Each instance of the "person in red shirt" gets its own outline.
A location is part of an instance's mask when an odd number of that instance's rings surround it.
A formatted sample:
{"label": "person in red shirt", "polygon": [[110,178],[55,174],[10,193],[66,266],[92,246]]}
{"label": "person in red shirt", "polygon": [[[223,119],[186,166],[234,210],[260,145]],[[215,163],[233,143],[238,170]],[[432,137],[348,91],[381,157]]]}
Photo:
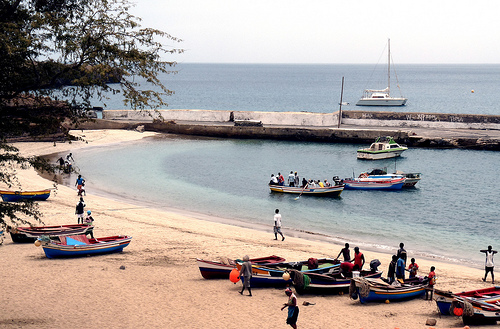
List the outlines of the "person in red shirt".
{"label": "person in red shirt", "polygon": [[416,277],[417,272],[419,267],[418,264],[415,263],[415,258],[411,258],[411,263],[408,268],[409,273],[409,278],[413,278]]}
{"label": "person in red shirt", "polygon": [[365,260],[364,255],[359,251],[359,247],[355,247],[354,250],[355,251],[354,258],[354,265],[357,265],[359,269],[360,272],[365,262]]}
{"label": "person in red shirt", "polygon": [[436,278],[435,268],[433,265],[430,269],[430,274],[429,272],[428,279],[429,281],[428,286],[425,291],[426,296],[425,297],[426,301],[428,298],[430,293],[430,300],[434,299],[433,298],[434,284],[435,286]]}

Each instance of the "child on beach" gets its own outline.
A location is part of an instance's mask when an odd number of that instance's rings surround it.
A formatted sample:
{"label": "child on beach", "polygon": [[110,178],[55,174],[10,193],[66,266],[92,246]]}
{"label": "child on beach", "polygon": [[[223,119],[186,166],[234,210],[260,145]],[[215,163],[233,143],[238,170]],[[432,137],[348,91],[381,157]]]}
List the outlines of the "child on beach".
{"label": "child on beach", "polygon": [[411,263],[408,268],[409,274],[409,278],[412,278],[416,277],[419,266],[415,262],[415,258],[411,258]]}
{"label": "child on beach", "polygon": [[296,329],[297,327],[296,323],[298,318],[299,312],[299,308],[297,303],[297,299],[295,295],[292,291],[291,288],[286,288],[285,293],[289,298],[287,303],[285,303],[281,309],[281,312],[284,308],[288,307],[288,313],[286,323],[290,325],[292,328]]}
{"label": "child on beach", "polygon": [[435,268],[433,265],[430,269],[430,272],[428,276],[428,286],[425,290],[425,298],[427,301],[430,294],[430,300],[434,299],[433,298],[434,284],[435,286],[436,281],[436,277]]}

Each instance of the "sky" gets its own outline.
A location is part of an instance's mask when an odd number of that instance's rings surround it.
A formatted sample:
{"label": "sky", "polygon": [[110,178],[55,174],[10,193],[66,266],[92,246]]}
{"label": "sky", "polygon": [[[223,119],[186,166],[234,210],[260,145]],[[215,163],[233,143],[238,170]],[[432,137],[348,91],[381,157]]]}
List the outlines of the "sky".
{"label": "sky", "polygon": [[433,0],[410,1],[406,0],[371,1],[365,0],[309,0],[305,1],[289,0],[132,0],[138,5],[131,10],[134,15],[142,18],[141,26],[157,28],[184,41],[178,44],[168,41],[168,45],[186,50],[183,54],[172,56],[165,59],[188,63],[349,63],[362,64],[378,63],[390,37],[392,58],[396,64],[473,63],[500,63],[500,0],[459,1]]}

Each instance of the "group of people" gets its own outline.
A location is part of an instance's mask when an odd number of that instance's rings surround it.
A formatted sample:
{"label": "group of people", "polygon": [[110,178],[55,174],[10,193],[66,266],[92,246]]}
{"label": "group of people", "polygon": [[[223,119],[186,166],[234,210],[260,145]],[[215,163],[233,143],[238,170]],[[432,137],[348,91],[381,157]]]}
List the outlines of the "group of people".
{"label": "group of people", "polygon": [[[83,195],[87,196],[84,187],[85,183],[85,179],[82,178],[82,175],[78,175],[78,178],[76,179],[75,186],[77,186],[78,193],[77,194],[80,198],[76,205],[75,210],[75,214],[77,217],[77,224],[85,224],[93,227],[94,220],[91,210],[85,211],[86,204],[83,198]],[[89,230],[87,234],[94,238],[93,230]]]}
{"label": "group of people", "polygon": [[59,170],[64,172],[67,173],[71,173],[74,160],[72,153],[70,153],[66,155],[65,159],[62,158],[64,157],[61,157],[56,161],[59,165]]}
{"label": "group of people", "polygon": [[[297,172],[290,171],[287,181],[289,187],[298,187],[303,188],[310,187],[308,188],[321,187],[328,187],[336,185],[340,183],[338,176],[333,177],[331,184],[327,179],[321,180],[317,180],[302,178],[301,182]],[[285,178],[279,171],[277,175],[271,174],[271,179],[269,185],[285,186]]]}

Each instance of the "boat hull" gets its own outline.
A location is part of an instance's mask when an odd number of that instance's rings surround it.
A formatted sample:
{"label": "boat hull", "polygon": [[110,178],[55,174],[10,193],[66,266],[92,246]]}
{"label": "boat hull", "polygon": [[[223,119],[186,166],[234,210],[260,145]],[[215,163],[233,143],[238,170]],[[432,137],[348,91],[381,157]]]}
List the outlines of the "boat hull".
{"label": "boat hull", "polygon": [[47,200],[50,195],[51,190],[49,188],[48,190],[34,191],[26,191],[22,192],[18,191],[0,191],[0,194],[4,202],[18,202],[24,200],[43,201]]}
{"label": "boat hull", "polygon": [[[236,261],[229,262],[225,264],[221,262],[202,260],[203,259],[197,259],[197,264],[199,268],[201,274],[203,278],[208,279],[228,279],[231,271],[236,267]],[[287,261],[283,258],[278,256],[273,256],[251,259],[252,264],[260,264],[264,265],[282,262]]]}
{"label": "boat hull", "polygon": [[352,190],[401,190],[404,184],[404,180],[382,182],[372,181],[366,181],[356,179],[352,180],[344,180],[345,185],[345,189]]}
{"label": "boat hull", "polygon": [[[310,282],[307,286],[295,286],[297,292],[301,294],[309,293],[326,294],[330,294],[348,291],[351,283],[351,278],[341,278],[340,273],[333,275],[311,273],[306,274],[309,276]],[[371,278],[373,279],[381,277],[382,272],[363,271],[359,274],[365,278]]]}
{"label": "boat hull", "polygon": [[45,245],[43,245],[43,249],[47,258],[77,257],[92,255],[105,254],[120,252],[130,244],[132,237],[126,236],[117,236],[115,237],[110,237],[94,239],[96,241],[102,240],[105,242],[98,242],[89,244],[75,245],[65,245],[56,243],[52,241]]}
{"label": "boat hull", "polygon": [[479,301],[494,304],[500,301],[500,286],[492,286],[494,287],[473,290],[454,294],[448,291],[436,290],[433,292],[436,297],[436,303],[439,309],[441,314],[446,315],[450,315],[450,308],[452,303],[456,296],[463,298],[471,299],[475,301]]}
{"label": "boat hull", "polygon": [[307,188],[303,189],[302,187],[296,187],[273,185],[269,185],[271,192],[285,193],[296,194],[320,196],[326,196],[337,197],[341,194],[344,189],[344,185],[339,185],[328,187],[319,187]]}
{"label": "boat hull", "polygon": [[407,98],[361,98],[356,104],[356,106],[403,106],[407,103]]}
{"label": "boat hull", "polygon": [[[427,283],[398,287],[394,287],[387,284],[378,284],[374,285],[369,283],[369,281],[361,278],[354,278],[350,284],[355,286],[356,293],[356,297],[359,296],[359,299],[362,304],[373,302],[398,301],[413,299],[421,296],[425,294],[425,288],[428,286]],[[369,289],[368,293],[361,291],[365,289]],[[362,287],[368,283],[368,287]]]}
{"label": "boat hull", "polygon": [[379,151],[372,151],[358,150],[357,153],[357,157],[358,159],[369,160],[378,160],[391,158],[400,157],[401,155],[406,149],[401,149],[401,150]]}

